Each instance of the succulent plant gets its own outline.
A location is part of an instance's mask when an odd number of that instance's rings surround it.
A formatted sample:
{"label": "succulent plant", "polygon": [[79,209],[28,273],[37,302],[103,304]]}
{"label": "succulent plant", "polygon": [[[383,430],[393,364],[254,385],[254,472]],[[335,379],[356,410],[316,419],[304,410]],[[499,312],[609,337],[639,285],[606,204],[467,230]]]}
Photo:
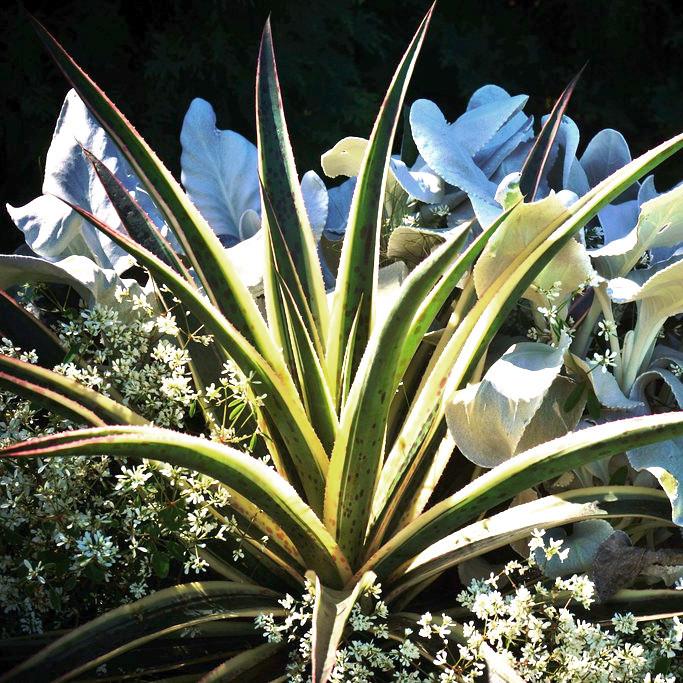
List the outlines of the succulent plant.
{"label": "succulent plant", "polygon": [[[148,271],[159,306],[187,310],[188,330],[199,328],[214,338],[210,349],[191,349],[197,386],[208,386],[226,359],[258,387],[255,417],[272,467],[253,454],[198,436],[148,426],[133,410],[48,370],[0,356],[0,384],[90,426],[6,447],[0,457],[115,456],[148,458],[192,468],[227,488],[248,550],[245,571],[233,567],[220,548],[211,548],[211,564],[224,580],[193,583],[168,589],[102,616],[59,638],[21,663],[2,680],[72,680],[108,662],[111,672],[137,666],[135,676],[160,676],[182,664],[191,680],[282,680],[285,643],[262,646],[252,625],[253,616],[282,613],[278,601],[288,591],[299,592],[307,576],[316,588],[312,632],[312,679],[328,681],[349,614],[367,586],[379,580],[391,609],[398,615],[440,575],[468,560],[527,537],[532,529],[614,518],[647,518],[670,524],[671,508],[664,492],[640,486],[587,485],[519,504],[500,513],[500,507],[533,487],[627,451],[631,454],[683,437],[683,414],[677,411],[631,417],[575,429],[599,371],[585,372],[566,361],[572,348],[565,324],[550,325],[548,343],[521,343],[500,355],[491,343],[521,298],[535,303],[553,289],[556,301],[571,301],[582,284],[598,293],[604,287],[577,235],[625,193],[635,202],[634,183],[683,146],[681,135],[607,173],[580,159],[588,182],[578,193],[571,178],[580,177],[570,123],[554,110],[534,141],[530,120],[520,111],[525,100],[491,86],[477,92],[463,117],[449,126],[432,103],[418,101],[411,110],[412,135],[421,158],[391,158],[408,84],[431,17],[429,11],[397,67],[369,139],[350,143],[358,158],[348,156],[348,142],[326,159],[329,171],[352,178],[330,192],[311,174],[299,179],[287,133],[269,23],[264,30],[257,66],[257,149],[233,133],[217,131],[210,106],[195,100],[183,128],[183,190],[123,115],[40,24],[37,32],[77,93],[66,101],[97,121],[94,134],[78,164],[92,194],[77,195],[70,181],[55,189],[61,200],[40,197],[75,224],[97,266],[121,274],[132,261]],[[380,300],[380,249],[388,191],[393,182],[427,205],[453,190],[469,197],[474,216],[453,221],[390,295]],[[641,300],[638,320],[677,313],[656,283],[676,274],[668,264],[634,276],[618,290],[621,299]],[[344,239],[332,293],[326,285],[317,241],[325,230]],[[265,318],[240,271],[243,267],[262,268]],[[225,244],[254,242],[257,262],[235,262]],[[199,637],[165,651],[163,638],[191,626]],[[548,187],[549,160],[561,159],[563,192]],[[681,612],[681,594],[666,590],[666,612]],[[58,239],[59,226],[29,245],[36,251]],[[499,182],[518,170],[522,175],[500,191]],[[43,253],[61,268],[63,251]],[[628,391],[632,366],[625,365],[622,387]],[[463,455],[490,469],[481,475]],[[223,166],[223,151],[230,148],[231,165]],[[556,311],[553,321],[567,322],[566,312]],[[343,197],[351,198],[346,222]],[[498,359],[488,368],[487,353]]]}

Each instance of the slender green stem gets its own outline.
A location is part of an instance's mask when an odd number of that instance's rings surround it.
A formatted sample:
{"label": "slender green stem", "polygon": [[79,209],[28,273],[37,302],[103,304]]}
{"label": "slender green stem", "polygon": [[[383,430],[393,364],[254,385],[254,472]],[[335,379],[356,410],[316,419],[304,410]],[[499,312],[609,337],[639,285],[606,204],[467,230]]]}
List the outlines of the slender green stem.
{"label": "slender green stem", "polygon": [[596,296],[586,316],[578,330],[572,345],[572,352],[579,357],[585,357],[591,343],[592,335],[601,313],[601,307]]}
{"label": "slender green stem", "polygon": [[616,332],[616,322],[614,317],[611,303],[604,284],[594,288],[595,296],[600,306],[604,318],[607,324],[606,329],[611,350],[615,357],[615,377],[621,386],[623,369],[622,356],[618,335]]}

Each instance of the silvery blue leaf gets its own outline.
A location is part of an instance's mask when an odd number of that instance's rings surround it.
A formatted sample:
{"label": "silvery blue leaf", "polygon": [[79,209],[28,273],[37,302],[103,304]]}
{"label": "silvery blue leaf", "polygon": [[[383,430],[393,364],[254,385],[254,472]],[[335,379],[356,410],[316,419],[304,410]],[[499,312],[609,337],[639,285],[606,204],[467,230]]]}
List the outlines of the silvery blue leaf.
{"label": "silvery blue leaf", "polygon": [[53,284],[62,284],[70,286],[89,304],[93,302],[93,297],[87,287],[61,266],[38,257],[32,256],[8,255],[0,254],[0,289],[7,289],[29,283],[36,283],[41,282]]}
{"label": "silvery blue leaf", "polygon": [[[606,129],[599,132],[590,142],[579,160],[590,189],[631,161],[631,154],[627,143],[622,134],[612,129]],[[653,177],[649,176],[642,184],[635,183],[618,197],[618,202],[606,206],[599,212],[598,217],[603,230],[605,244],[625,236],[637,223],[640,204],[656,196]]]}
{"label": "silvery blue leaf", "polygon": [[318,247],[318,254],[322,272],[324,285],[327,292],[332,291],[336,285],[336,280],[335,276],[330,269],[322,252],[320,245]]}
{"label": "silvery blue leaf", "polygon": [[261,228],[261,222],[259,214],[252,209],[247,209],[242,215],[240,219],[239,230],[239,241],[244,241],[255,235]]}
{"label": "silvery blue leaf", "polygon": [[448,428],[461,453],[472,462],[483,467],[494,467],[531,447],[572,430],[580,418],[584,405],[573,411],[563,411],[556,409],[563,404],[570,389],[566,379],[560,376],[570,338],[563,332],[557,348],[542,344],[525,342],[512,346],[489,368],[480,382],[455,392],[445,407],[445,415]]}
{"label": "silvery blue leaf", "polygon": [[468,110],[457,119],[451,126],[451,133],[460,145],[473,157],[488,144],[501,129],[514,115],[522,110],[528,100],[528,96],[522,95],[508,97],[495,98]]}
{"label": "silvery blue leaf", "polygon": [[260,214],[260,203],[257,164],[257,151],[254,145],[236,132],[216,129],[216,116],[211,104],[198,98],[193,100],[184,118],[181,134],[182,155],[181,160],[181,180],[190,198],[217,235],[239,239],[239,229],[241,217],[248,209]]}
{"label": "silvery blue leaf", "polygon": [[637,200],[631,200],[616,204],[609,204],[597,213],[603,229],[604,237],[604,243],[607,244],[623,237],[631,231],[635,226],[638,220],[639,208]]}
{"label": "silvery blue leaf", "polygon": [[418,100],[411,106],[410,121],[414,140],[421,155],[429,166],[445,181],[467,193],[482,198],[490,198],[494,196],[496,187],[474,163],[472,156],[460,142],[438,107],[428,100]]}
{"label": "silvery blue leaf", "polygon": [[42,195],[23,207],[15,208],[7,205],[8,214],[23,233],[27,244],[34,253],[50,261],[76,254],[90,254],[97,263],[109,263],[109,257],[91,231],[83,230],[84,222],[67,204],[51,195]]}
{"label": "silvery blue leaf", "polygon": [[[612,129],[603,129],[589,143],[580,159],[581,164],[586,174],[590,187],[593,188],[606,178],[631,161],[631,154],[627,143],[622,134]],[[621,202],[632,199],[637,199],[639,184],[634,184],[619,197]]]}
{"label": "silvery blue leaf", "polygon": [[306,210],[312,230],[315,236],[316,242],[320,240],[328,218],[329,201],[328,192],[323,181],[315,172],[311,170],[304,174],[301,180],[301,189]]}
{"label": "silvery blue leaf", "polygon": [[475,195],[470,196],[470,201],[474,210],[477,220],[482,228],[485,229],[489,227],[498,217],[501,213],[502,209],[500,205],[496,202],[488,199],[481,198]]}
{"label": "silvery blue leaf", "polygon": [[121,229],[120,221],[91,165],[82,154],[81,145],[101,160],[134,196],[158,226],[164,225],[156,208],[116,146],[104,131],[73,89],[67,94],[58,119],[46,159],[43,196],[20,208],[8,207],[11,217],[25,236],[28,246],[36,253],[52,261],[74,253],[91,257],[98,266],[121,273],[132,265],[134,259],[65,205],[57,202],[51,195],[63,198],[91,212],[114,228]]}
{"label": "silvery blue leaf", "polygon": [[623,411],[623,417],[640,415],[645,414],[645,405],[628,397],[624,394],[615,377],[610,371],[604,371],[595,360],[585,359],[572,355],[573,360],[584,373],[591,385],[597,399],[603,407],[610,411]]}
{"label": "silvery blue leaf", "polygon": [[570,166],[565,188],[575,192],[578,196],[582,196],[587,193],[590,189],[587,176],[579,160],[574,158]]}
{"label": "silvery blue leaf", "polygon": [[482,148],[474,157],[474,161],[488,177],[492,176],[506,159],[523,143],[533,138],[533,117],[528,117],[522,112],[517,112],[498,132],[489,143]]}
{"label": "silvery blue leaf", "polygon": [[492,176],[492,181],[497,185],[508,175],[515,172],[520,172],[527,157],[533,146],[533,138],[519,144],[507,157],[503,159],[498,168]]}
{"label": "silvery blue leaf", "polygon": [[430,169],[420,156],[410,170],[402,160],[393,156],[390,161],[390,168],[396,180],[411,197],[428,204],[436,204],[443,201],[444,192],[442,179]]}
{"label": "silvery blue leaf", "polygon": [[[311,227],[318,245],[318,255],[323,277],[324,285],[327,290],[333,289],[336,282],[335,277],[327,264],[319,242],[327,226],[331,202],[331,198],[322,179],[313,171],[309,171],[302,177],[301,186],[305,206]],[[351,197],[347,198],[350,206]],[[348,206],[346,212],[348,216]]]}
{"label": "silvery blue leaf", "polygon": [[674,247],[658,247],[651,250],[652,263],[656,264],[667,261],[671,259],[681,257],[683,254],[683,243]]}
{"label": "silvery blue leaf", "polygon": [[638,204],[640,205],[655,198],[659,195],[655,187],[654,180],[654,175],[648,175],[642,183],[641,183],[638,194]]}
{"label": "silvery blue leaf", "polygon": [[410,119],[413,137],[420,154],[431,169],[446,182],[463,191],[468,195],[480,225],[487,228],[500,213],[500,207],[494,199],[497,183],[490,180],[494,174],[498,180],[512,171],[518,171],[524,157],[517,154],[515,168],[505,163],[507,158],[523,147],[532,136],[532,120],[520,112],[528,98],[523,95],[510,97],[506,91],[496,86],[485,86],[477,91],[471,98],[467,111],[450,125],[437,106],[428,100],[418,100],[411,106]]}
{"label": "silvery blue leaf", "polygon": [[479,88],[473,93],[468,102],[467,111],[478,107],[509,98],[509,93],[501,87],[494,84],[487,84]]}
{"label": "silvery blue leaf", "polygon": [[350,207],[356,183],[356,177],[347,179],[341,185],[328,189],[328,213],[324,231],[325,236],[330,240],[335,241],[341,239],[345,233],[348,221]]}

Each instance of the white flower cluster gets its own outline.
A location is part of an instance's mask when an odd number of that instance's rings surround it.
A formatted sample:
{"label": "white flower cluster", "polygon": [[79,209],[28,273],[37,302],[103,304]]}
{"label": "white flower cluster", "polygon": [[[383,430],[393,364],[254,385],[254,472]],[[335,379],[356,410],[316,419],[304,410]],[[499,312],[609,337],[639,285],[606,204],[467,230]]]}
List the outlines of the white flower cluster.
{"label": "white flower cluster", "polygon": [[[529,578],[534,574],[535,558],[567,557],[559,541],[552,541],[546,546],[543,541],[544,531],[535,531],[530,544],[531,555],[528,563],[509,562],[498,576],[493,574],[487,580],[473,580],[468,588],[459,595],[458,601],[477,618],[464,624],[458,660],[452,663],[452,671],[463,672],[465,663],[480,664],[485,660],[484,645],[502,656],[524,681],[556,681],[560,683],[631,683],[639,680],[648,683],[674,683],[683,671],[678,655],[683,651],[683,624],[677,619],[647,622],[642,627],[631,613],[615,614],[610,627],[579,618],[571,609],[574,604],[588,611],[594,601],[594,585],[586,576],[578,575],[556,579],[551,586]],[[474,681],[481,673],[482,666],[451,680]],[[513,588],[504,595],[500,588],[505,584]]]}
{"label": "white flower cluster", "polygon": [[119,394],[122,402],[145,416],[150,416],[157,426],[182,427],[188,410],[198,397],[193,387],[189,364],[189,353],[177,345],[175,338],[179,330],[172,314],[156,316],[140,303],[130,302],[136,317],[124,320],[117,309],[97,304],[94,308],[69,313],[71,318],[59,325],[59,336],[77,361],[65,362],[54,369],[106,395]]}
{"label": "white flower cluster", "polygon": [[[461,625],[445,613],[435,617],[428,611],[417,620],[415,628],[405,625],[405,618],[392,621],[377,584],[354,606],[348,622],[348,635],[339,650],[331,680],[340,683],[367,683],[383,680],[405,683],[475,683],[484,676],[492,654],[525,681],[551,681],[559,683],[674,683],[683,672],[680,654],[683,650],[683,624],[678,618],[640,623],[631,613],[616,614],[609,625],[578,618],[577,609],[589,610],[594,600],[594,584],[584,575],[574,575],[545,584],[535,562],[557,557],[563,561],[568,554],[561,541],[544,542],[545,531],[534,531],[530,545],[531,554],[527,563],[510,561],[500,573],[483,580],[474,580],[458,597],[458,602],[475,618]],[[280,621],[271,614],[261,615],[254,621],[269,642],[291,642],[287,680],[296,683],[309,683],[314,589],[309,582],[300,601],[289,595],[280,603],[286,614]]]}
{"label": "white flower cluster", "polygon": [[560,339],[563,333],[573,337],[575,333],[575,322],[572,317],[568,315],[568,309],[571,302],[575,297],[584,293],[587,288],[596,284],[589,278],[561,300],[562,288],[562,281],[556,281],[547,289],[532,284],[532,288],[546,300],[546,306],[537,306],[532,314],[534,318],[534,325],[527,330],[527,337],[533,341],[542,342],[547,342],[553,345]]}
{"label": "white flower cluster", "polygon": [[[214,481],[192,472],[151,461],[78,458],[0,460],[0,637],[74,626],[105,610],[143,596],[168,583],[177,583],[184,574],[202,572],[208,567],[203,550],[208,540],[221,538],[232,529],[229,521],[220,512],[228,504],[228,493]],[[59,333],[76,362],[66,362],[55,369],[124,402],[159,426],[182,427],[197,396],[191,380],[188,355],[170,336],[178,331],[172,315],[153,316],[143,302],[131,302],[132,314],[124,321],[113,309],[102,306],[80,311],[59,325]],[[45,410],[38,409],[10,392],[0,391],[0,445],[78,427]],[[34,363],[38,360],[34,352],[25,353],[3,338],[0,352]]]}
{"label": "white flower cluster", "polygon": [[[362,600],[363,608],[358,602],[352,609],[348,622],[350,629],[345,645],[338,650],[335,664],[330,680],[336,683],[371,683],[378,680],[390,680],[405,683],[426,683],[437,679],[423,677],[418,666],[421,654],[419,646],[408,638],[413,629],[408,628],[401,632],[401,638],[395,640],[390,632],[388,607],[381,599],[381,585],[375,584],[368,588]],[[315,594],[313,585],[307,581],[305,592],[299,601],[290,595],[279,602],[285,611],[285,618],[279,622],[272,614],[259,615],[255,620],[255,624],[269,642],[291,642],[293,646],[290,651],[287,669],[287,681],[291,683],[306,683],[311,680],[310,671],[312,634],[311,627]]]}

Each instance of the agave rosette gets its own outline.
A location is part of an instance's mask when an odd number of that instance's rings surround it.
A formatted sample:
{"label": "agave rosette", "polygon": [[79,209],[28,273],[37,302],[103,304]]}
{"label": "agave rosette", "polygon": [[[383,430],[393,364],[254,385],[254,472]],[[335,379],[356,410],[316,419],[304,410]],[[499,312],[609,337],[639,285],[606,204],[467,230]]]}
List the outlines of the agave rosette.
{"label": "agave rosette", "polygon": [[[683,415],[677,409],[583,425],[583,406],[601,393],[591,378],[603,375],[572,360],[574,354],[583,364],[600,314],[610,322],[610,295],[617,298],[618,283],[607,284],[596,254],[591,261],[580,235],[594,220],[604,221],[615,199],[638,202],[634,184],[683,146],[679,135],[634,160],[625,159],[605,174],[577,157],[578,133],[558,105],[534,140],[531,120],[521,112],[526,99],[491,85],[476,92],[463,116],[450,126],[433,104],[418,100],[411,109],[410,128],[419,156],[391,157],[408,85],[432,13],[428,13],[402,58],[368,140],[347,140],[322,160],[327,172],[349,178],[329,192],[317,175],[298,176],[287,133],[269,24],[263,32],[257,75],[257,147],[230,131],[218,131],[209,103],[193,101],[182,129],[184,191],[126,119],[40,24],[37,32],[77,93],[69,101],[97,120],[75,157],[89,183],[83,196],[57,187],[65,220],[76,222],[94,263],[121,276],[132,262],[148,271],[159,306],[170,305],[172,295],[213,340],[214,366],[197,353],[192,361],[199,386],[207,386],[225,358],[259,384],[258,422],[272,467],[250,453],[200,437],[151,427],[130,409],[43,368],[0,356],[1,386],[49,403],[90,427],[8,446],[2,457],[113,456],[150,458],[194,469],[228,486],[248,551],[242,571],[213,548],[212,568],[223,580],[192,583],[161,592],[107,614],[59,638],[17,666],[3,680],[72,680],[103,664],[125,667],[129,650],[136,655],[136,666],[159,675],[174,668],[154,647],[159,639],[192,625],[218,637],[192,663],[198,680],[282,680],[285,643],[259,644],[251,620],[259,614],[281,612],[277,598],[300,589],[307,575],[316,586],[312,634],[312,678],[328,681],[350,611],[368,585],[380,580],[392,610],[398,615],[436,579],[465,562],[527,537],[533,528],[576,524],[577,547],[594,547],[607,519],[643,519],[671,525],[671,508],[666,493],[653,488],[581,479],[582,485],[557,494],[547,483],[628,452],[630,457],[683,437]],[[446,204],[433,244],[383,299],[380,270],[386,217],[400,192],[423,207]],[[558,310],[548,319],[547,340],[508,345],[500,329],[521,300],[546,309],[551,289]],[[633,278],[628,295],[657,323],[679,311],[654,280],[669,277],[668,265]],[[320,236],[344,237],[332,295],[319,252]],[[595,303],[572,341],[568,310],[582,284],[593,289]],[[58,269],[65,251],[38,250],[50,242],[54,224],[44,240],[28,244]],[[500,512],[500,506],[533,489],[537,498]],[[667,612],[682,612],[680,594],[671,590]],[[505,442],[482,438],[488,424]],[[254,283],[262,281],[263,307],[257,300]],[[628,394],[625,379],[608,374]],[[242,255],[253,244],[259,257]],[[651,375],[633,384],[640,392]]]}

